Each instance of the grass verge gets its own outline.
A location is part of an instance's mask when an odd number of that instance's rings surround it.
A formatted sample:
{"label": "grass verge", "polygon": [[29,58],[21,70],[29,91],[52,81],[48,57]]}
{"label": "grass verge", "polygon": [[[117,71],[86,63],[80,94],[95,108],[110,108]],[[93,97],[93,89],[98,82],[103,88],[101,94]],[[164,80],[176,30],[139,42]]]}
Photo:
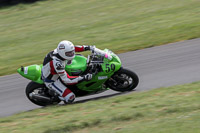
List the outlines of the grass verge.
{"label": "grass verge", "polygon": [[200,97],[200,82],[196,82],[194,83],[185,85],[181,85],[167,88],[161,88],[153,90],[146,92],[137,92],[125,95],[105,99],[70,105],[62,106],[56,106],[48,107],[18,114],[8,117],[0,119],[0,127],[1,133],[13,132],[18,133],[34,132],[41,133],[66,133],[68,132],[81,133],[85,132],[90,133],[112,133],[110,132],[119,133],[145,133],[149,132],[160,133],[160,132],[165,133],[200,133],[200,127],[199,125],[200,121],[200,103],[199,105]]}
{"label": "grass verge", "polygon": [[0,75],[10,74],[16,72],[16,69],[23,65],[38,64],[42,63],[44,57],[48,52],[56,47],[59,41],[66,39],[70,40],[78,45],[83,44],[95,45],[100,48],[108,48],[118,53],[145,48],[168,43],[200,37],[200,19],[199,15],[200,9],[200,4],[199,0],[172,0],[117,0],[119,1],[111,0],[75,0],[45,0],[30,4],[20,4],[16,6],[0,8],[0,65]]}

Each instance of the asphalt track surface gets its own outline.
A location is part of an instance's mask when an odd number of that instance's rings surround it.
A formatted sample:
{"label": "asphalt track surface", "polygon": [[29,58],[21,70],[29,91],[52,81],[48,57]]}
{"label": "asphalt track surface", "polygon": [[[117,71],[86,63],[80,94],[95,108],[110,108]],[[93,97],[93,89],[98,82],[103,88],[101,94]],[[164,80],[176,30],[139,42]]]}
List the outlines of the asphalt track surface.
{"label": "asphalt track surface", "polygon": [[[133,93],[137,91],[146,91],[155,88],[166,87],[179,84],[189,83],[197,81],[200,81],[200,38],[196,39],[174,43],[169,44],[161,46],[154,47],[136,51],[119,54],[124,68],[127,68],[137,73],[140,79],[140,83],[136,89]],[[14,74],[12,75],[4,76],[0,77],[0,117],[8,116],[13,114],[30,110],[35,109],[40,107],[35,105],[28,100],[25,95],[25,88],[29,81],[18,74]],[[83,102],[91,100],[119,95],[122,94],[111,90],[95,95],[88,96],[76,99],[76,102]]]}

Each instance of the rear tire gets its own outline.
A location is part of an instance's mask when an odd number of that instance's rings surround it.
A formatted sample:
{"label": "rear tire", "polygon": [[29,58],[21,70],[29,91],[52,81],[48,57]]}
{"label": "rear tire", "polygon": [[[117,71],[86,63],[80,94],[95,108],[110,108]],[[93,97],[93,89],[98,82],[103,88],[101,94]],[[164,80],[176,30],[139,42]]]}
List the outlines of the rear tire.
{"label": "rear tire", "polygon": [[138,78],[137,74],[132,71],[128,69],[121,68],[121,69],[114,74],[106,83],[107,86],[111,89],[117,91],[123,92],[127,91],[131,91],[135,89],[137,86],[139,82],[139,78]]}
{"label": "rear tire", "polygon": [[41,106],[45,106],[53,104],[57,104],[61,101],[57,99],[57,101],[47,102],[40,100],[34,99],[30,97],[30,93],[34,93],[34,91],[39,90],[46,88],[44,84],[40,84],[32,81],[27,85],[26,90],[26,92],[25,90],[27,98],[32,102],[37,105]]}

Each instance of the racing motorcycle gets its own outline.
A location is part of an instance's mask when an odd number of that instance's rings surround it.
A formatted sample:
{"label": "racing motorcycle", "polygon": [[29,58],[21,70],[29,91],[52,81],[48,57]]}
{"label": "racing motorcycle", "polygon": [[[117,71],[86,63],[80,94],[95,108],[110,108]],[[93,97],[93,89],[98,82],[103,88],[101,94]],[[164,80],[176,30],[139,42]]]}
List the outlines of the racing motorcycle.
{"label": "racing motorcycle", "polygon": [[[66,86],[78,97],[94,94],[105,91],[109,89],[115,90],[120,92],[131,91],[136,88],[139,82],[139,78],[138,78],[137,74],[130,70],[126,69],[122,67],[120,59],[116,54],[111,51],[107,49],[101,50],[97,48],[94,48],[91,53],[87,58],[80,54],[76,54],[75,58],[73,60],[71,65],[66,65],[65,69],[67,73],[71,76],[77,76],[84,75],[88,73],[93,74],[92,80],[79,82],[79,84],[71,85]],[[43,80],[41,79],[41,75],[42,65],[29,65],[31,66],[22,67],[17,70],[19,74],[26,78],[32,80],[27,86],[25,91],[28,99],[35,104],[40,106],[44,106],[61,103],[61,99],[59,99],[59,95],[54,91],[47,88],[44,84]]]}

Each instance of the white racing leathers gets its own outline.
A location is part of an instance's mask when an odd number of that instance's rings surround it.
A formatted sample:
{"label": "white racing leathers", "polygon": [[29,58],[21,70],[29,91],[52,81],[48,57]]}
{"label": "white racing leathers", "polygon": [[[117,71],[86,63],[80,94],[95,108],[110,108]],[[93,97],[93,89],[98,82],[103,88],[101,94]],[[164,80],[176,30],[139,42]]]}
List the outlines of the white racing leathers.
{"label": "white racing leathers", "polygon": [[[54,50],[46,55],[46,56],[43,63],[42,74],[42,79],[43,79],[46,86],[47,87],[55,91],[60,95],[60,99],[63,100],[65,100],[67,102],[73,102],[75,98],[75,96],[73,92],[69,89],[68,89],[66,85],[70,85],[78,83],[79,81],[83,79],[83,77],[79,76],[69,76],[65,70],[66,61],[61,58],[56,51],[57,50]],[[80,52],[80,47],[79,50]]]}

